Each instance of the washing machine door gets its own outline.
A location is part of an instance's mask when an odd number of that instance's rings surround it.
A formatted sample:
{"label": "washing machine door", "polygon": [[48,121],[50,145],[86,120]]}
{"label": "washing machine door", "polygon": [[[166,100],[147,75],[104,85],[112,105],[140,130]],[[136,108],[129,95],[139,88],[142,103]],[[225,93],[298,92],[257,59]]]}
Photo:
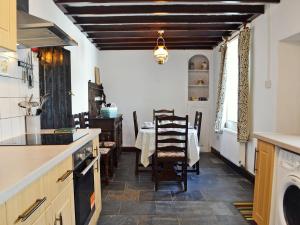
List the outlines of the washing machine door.
{"label": "washing machine door", "polygon": [[286,225],[299,225],[300,223],[300,178],[295,176],[289,176],[286,180],[281,191],[281,199],[279,207],[280,207],[280,214],[281,224]]}

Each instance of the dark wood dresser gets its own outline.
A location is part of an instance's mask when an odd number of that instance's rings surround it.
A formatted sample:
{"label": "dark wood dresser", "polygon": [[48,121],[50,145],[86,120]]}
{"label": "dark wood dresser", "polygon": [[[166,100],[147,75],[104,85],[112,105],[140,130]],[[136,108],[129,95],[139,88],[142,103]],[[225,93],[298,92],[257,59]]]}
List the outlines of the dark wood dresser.
{"label": "dark wood dresser", "polygon": [[122,122],[123,118],[121,114],[120,114],[116,116],[118,117],[112,118],[106,118],[100,117],[90,118],[90,127],[93,128],[101,128],[102,132],[99,136],[100,143],[102,141],[113,141],[116,143],[117,153],[118,157],[121,153],[122,141]]}

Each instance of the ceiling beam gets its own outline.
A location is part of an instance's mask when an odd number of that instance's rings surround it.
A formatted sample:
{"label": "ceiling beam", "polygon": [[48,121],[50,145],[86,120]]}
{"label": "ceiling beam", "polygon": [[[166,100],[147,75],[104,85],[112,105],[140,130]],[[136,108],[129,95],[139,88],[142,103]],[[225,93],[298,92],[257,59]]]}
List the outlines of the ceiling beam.
{"label": "ceiling beam", "polygon": [[[98,43],[109,43],[128,42],[147,42],[156,43],[156,41],[157,37],[153,38],[140,37],[138,38],[125,38],[120,37],[116,38],[104,38],[92,39],[93,43],[97,44]],[[169,38],[165,38],[166,42],[211,42],[213,43],[222,41],[222,37],[171,37]]]}
{"label": "ceiling beam", "polygon": [[[103,47],[98,47],[98,49],[103,50],[149,50],[153,51],[154,47],[152,46],[107,46]],[[190,45],[186,46],[182,45],[183,46],[176,46],[167,48],[170,50],[183,49],[203,49],[210,50],[214,48],[214,46],[204,46],[198,45],[200,46],[194,45]]]}
{"label": "ceiling beam", "polygon": [[[163,4],[169,3],[184,2],[185,4],[188,3],[208,3],[206,2],[218,4],[233,3],[237,3],[241,4],[246,3],[246,4],[253,3],[265,4],[266,3],[278,3],[281,1],[279,0],[189,0],[185,1],[181,0],[163,0],[165,1],[157,0],[144,0],[146,1],[141,1],[143,2],[158,3],[165,3]],[[81,3],[97,3],[101,4],[106,3],[106,4],[111,3],[111,4],[122,3],[122,4],[127,3],[136,3],[134,4],[141,3],[141,2],[140,0],[53,0],[58,4],[62,4]]]}
{"label": "ceiling beam", "polygon": [[[138,47],[145,46],[154,48],[156,45],[156,43],[117,43],[113,44],[108,43],[104,44],[97,44],[97,47],[104,48],[102,47],[117,46],[129,46]],[[168,48],[173,48],[179,46],[207,46],[211,47],[212,46],[216,46],[216,44],[208,43],[195,43],[183,42],[181,43],[167,43],[166,46]]]}
{"label": "ceiling beam", "polygon": [[76,24],[80,25],[89,24],[116,24],[114,23],[123,24],[128,24],[132,23],[136,24],[145,23],[225,23],[223,24],[230,23],[236,23],[238,22],[243,23],[248,21],[251,15],[213,15],[215,16],[207,15],[178,15],[174,16],[168,15],[164,16],[154,15],[156,16],[124,16],[90,17],[81,17],[75,16],[73,17],[76,22]]}
{"label": "ceiling beam", "polygon": [[[142,37],[148,37],[157,38],[158,35],[156,30],[154,31],[136,32],[132,31],[126,32],[128,31],[120,32],[108,32],[90,33],[88,34],[88,38],[99,38],[122,37],[126,37],[130,38],[131,37],[135,38]],[[166,30],[164,36],[165,38],[170,37],[179,37],[183,36],[196,37],[216,37],[229,36],[231,32],[215,31],[172,31]]]}
{"label": "ceiling beam", "polygon": [[121,25],[117,24],[109,25],[81,25],[82,31],[89,33],[95,32],[110,31],[135,31],[156,30],[193,30],[214,31],[233,31],[238,29],[241,25],[241,23],[223,24],[173,24],[171,23],[167,24],[163,24],[156,23],[152,24],[133,24]]}
{"label": "ceiling beam", "polygon": [[135,14],[202,14],[206,15],[219,14],[232,14],[236,15],[241,14],[264,14],[264,5],[250,5],[246,7],[243,5],[233,5],[229,4],[227,5],[143,5],[143,8],[139,5],[135,5],[127,6],[129,5],[121,6],[76,6],[78,7],[65,6],[66,14],[71,15],[86,15],[90,14],[99,15],[124,14],[128,15]]}
{"label": "ceiling beam", "polygon": [[[156,40],[151,40],[153,41],[134,42],[130,42],[126,41],[122,42],[115,42],[99,43],[95,45],[102,47],[105,46],[118,45],[122,46],[123,45],[150,45],[154,47],[156,44]],[[174,42],[170,41],[167,41],[166,44],[167,46],[180,45],[208,45],[213,46],[211,45],[216,45],[219,43],[217,42],[200,42],[194,41],[196,42],[190,41],[178,41]]]}

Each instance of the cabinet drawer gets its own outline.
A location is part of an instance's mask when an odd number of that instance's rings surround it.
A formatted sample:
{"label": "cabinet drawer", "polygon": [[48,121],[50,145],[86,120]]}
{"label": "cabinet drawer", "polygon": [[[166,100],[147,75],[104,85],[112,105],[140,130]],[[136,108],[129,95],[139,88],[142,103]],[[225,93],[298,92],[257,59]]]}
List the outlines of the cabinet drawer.
{"label": "cabinet drawer", "polygon": [[6,225],[7,224],[6,217],[6,209],[4,204],[3,204],[1,205],[0,206],[0,224],[2,225]]}
{"label": "cabinet drawer", "polygon": [[33,224],[33,222],[37,220],[45,209],[45,205],[48,200],[43,190],[42,179],[38,179],[16,195],[6,202],[7,220],[7,225],[26,225]]}
{"label": "cabinet drawer", "polygon": [[62,191],[73,178],[72,167],[72,157],[69,157],[46,174],[43,180],[45,192],[48,197],[49,200],[46,205],[48,206],[51,201]]}
{"label": "cabinet drawer", "polygon": [[48,208],[46,212],[46,216],[47,224],[72,225],[76,224],[75,223],[75,219],[74,200],[74,195],[73,182],[69,182],[66,186],[52,202]]}

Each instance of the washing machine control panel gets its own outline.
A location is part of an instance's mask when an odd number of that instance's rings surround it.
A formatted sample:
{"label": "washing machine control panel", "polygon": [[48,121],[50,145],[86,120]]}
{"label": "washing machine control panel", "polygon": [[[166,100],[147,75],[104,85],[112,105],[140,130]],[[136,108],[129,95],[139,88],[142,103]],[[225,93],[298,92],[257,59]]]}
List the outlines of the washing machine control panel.
{"label": "washing machine control panel", "polygon": [[291,170],[300,170],[300,155],[295,154],[290,152],[283,149],[281,149],[279,153],[279,161],[280,165],[286,169]]}

